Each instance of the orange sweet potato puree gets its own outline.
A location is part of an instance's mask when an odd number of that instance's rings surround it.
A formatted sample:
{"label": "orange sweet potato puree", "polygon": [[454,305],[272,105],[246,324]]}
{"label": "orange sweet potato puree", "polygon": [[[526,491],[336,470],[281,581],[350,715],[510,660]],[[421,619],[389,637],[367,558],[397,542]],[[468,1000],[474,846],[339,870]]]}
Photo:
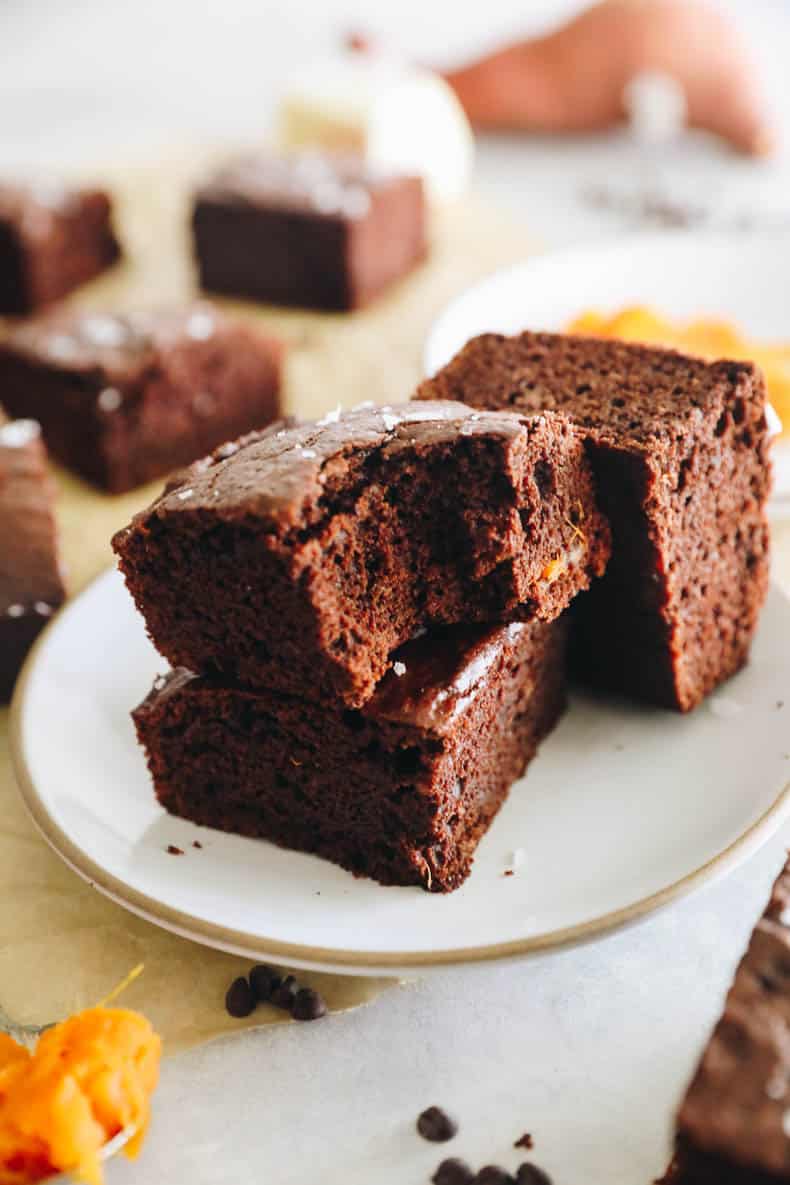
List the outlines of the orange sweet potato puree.
{"label": "orange sweet potato puree", "polygon": [[0,1185],[26,1185],[65,1170],[89,1185],[102,1185],[99,1151],[108,1140],[128,1127],[136,1133],[124,1150],[132,1157],[138,1150],[149,1119],[151,1095],[157,1083],[162,1042],[143,1015],[124,1009],[97,1007],[75,1015],[42,1034],[33,1053],[0,1033]]}
{"label": "orange sweet potato puree", "polygon": [[790,344],[775,344],[753,341],[743,336],[736,327],[725,321],[713,318],[699,318],[684,322],[673,321],[646,307],[632,306],[610,316],[593,311],[585,311],[567,326],[567,332],[666,346],[712,359],[752,360],[760,366],[765,374],[770,400],[783,423],[784,433],[790,433]]}

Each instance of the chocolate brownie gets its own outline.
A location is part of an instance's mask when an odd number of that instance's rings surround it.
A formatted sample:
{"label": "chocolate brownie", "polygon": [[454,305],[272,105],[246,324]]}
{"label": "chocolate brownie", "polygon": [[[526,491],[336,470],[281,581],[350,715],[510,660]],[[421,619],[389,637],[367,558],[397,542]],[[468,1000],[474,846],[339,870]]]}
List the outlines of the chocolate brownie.
{"label": "chocolate brownie", "polygon": [[677,1185],[776,1185],[790,1181],[790,924],[790,860],[774,885],[769,904],[755,929],[726,1000],[724,1012],[711,1037],[678,1114],[675,1163],[668,1179]]}
{"label": "chocolate brownie", "polygon": [[54,488],[48,473],[46,455],[38,424],[28,420],[8,421],[0,408],[0,703],[9,698],[20,666],[33,641],[65,596],[62,576],[58,561],[56,531],[53,510]]}
{"label": "chocolate brownie", "polygon": [[196,466],[113,539],[122,569],[155,643],[172,664],[205,674],[219,672],[253,687],[268,687],[308,697],[340,696],[350,707],[362,705],[386,670],[391,652],[427,626],[534,616],[550,621],[605,565],[609,548],[608,526],[595,507],[591,475],[581,440],[568,419],[556,414],[476,413],[460,404],[410,404],[397,407],[364,407],[320,421],[244,438]]}
{"label": "chocolate brownie", "polygon": [[197,192],[193,215],[193,231],[201,287],[209,291],[255,300],[329,310],[349,310],[368,303],[423,258],[427,249],[426,206],[420,177],[383,175],[356,158],[307,153],[283,156],[268,154],[241,158],[226,165]]}
{"label": "chocolate brownie", "polygon": [[119,258],[120,249],[112,228],[110,197],[101,190],[68,188],[58,184],[13,185],[0,182],[0,314],[25,315],[59,299],[80,285],[101,273]]}
{"label": "chocolate brownie", "polygon": [[764,380],[753,364],[723,361],[710,363],[673,352],[615,341],[527,332],[515,337],[487,334],[472,340],[440,373],[419,388],[418,399],[460,399],[473,406],[531,411],[552,408],[567,412],[586,433],[601,505],[612,525],[613,553],[606,575],[578,604],[578,629],[574,643],[579,670],[596,684],[686,711],[745,663],[768,582],[769,535],[765,509],[771,481]]}
{"label": "chocolate brownie", "polygon": [[283,846],[314,853],[384,884],[419,885],[435,893],[456,889],[470,872],[475,849],[506,797],[510,784],[519,777],[564,708],[565,617],[555,622],[452,628],[408,642],[396,655],[394,664],[361,710],[348,709],[334,699],[322,705],[267,690],[254,691],[178,671],[161,680],[133,715],[160,801],[167,810],[204,825],[274,841]]}
{"label": "chocolate brownie", "polygon": [[106,313],[66,311],[24,324],[0,341],[0,390],[10,412],[40,421],[48,446],[57,459],[100,487],[115,493],[125,491],[195,460],[223,441],[269,422],[278,415],[281,374],[281,348],[277,342],[245,324],[227,318],[207,304],[163,312]]}

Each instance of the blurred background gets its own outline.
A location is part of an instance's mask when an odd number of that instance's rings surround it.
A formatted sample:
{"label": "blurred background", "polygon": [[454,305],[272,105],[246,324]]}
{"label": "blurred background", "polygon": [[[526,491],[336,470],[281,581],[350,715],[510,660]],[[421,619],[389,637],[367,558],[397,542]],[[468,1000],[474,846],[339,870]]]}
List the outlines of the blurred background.
{"label": "blurred background", "polygon": [[[194,143],[229,139],[255,141],[265,136],[285,78],[336,46],[350,30],[363,30],[386,45],[424,63],[452,66],[514,39],[541,34],[568,19],[583,6],[570,0],[492,0],[482,4],[458,4],[457,0],[376,0],[298,0],[289,4],[254,0],[25,0],[0,0],[0,171],[55,169],[155,158]],[[729,218],[747,214],[777,222],[790,218],[790,177],[782,135],[790,123],[790,4],[785,0],[719,0],[718,6],[731,16],[755,63],[756,74],[779,133],[778,151],[770,160],[743,158],[704,133],[689,133],[647,145],[624,129],[584,136],[510,135],[489,133],[480,137],[474,184],[476,191],[503,203],[528,220],[537,237],[556,243],[678,218],[674,207],[705,207],[705,218]]]}

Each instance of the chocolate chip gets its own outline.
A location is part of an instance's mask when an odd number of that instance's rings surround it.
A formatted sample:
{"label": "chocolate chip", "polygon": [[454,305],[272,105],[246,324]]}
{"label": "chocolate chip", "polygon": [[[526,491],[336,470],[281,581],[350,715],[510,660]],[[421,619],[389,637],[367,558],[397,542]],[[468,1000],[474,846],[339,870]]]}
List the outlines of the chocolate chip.
{"label": "chocolate chip", "polygon": [[422,1137],[431,1142],[444,1142],[449,1140],[457,1134],[458,1124],[440,1108],[433,1105],[421,1113],[417,1120],[417,1130]]}
{"label": "chocolate chip", "polygon": [[261,1002],[271,1001],[273,993],[282,985],[282,977],[271,968],[265,965],[256,965],[251,970],[249,976],[250,984],[257,1000]]}
{"label": "chocolate chip", "polygon": [[309,988],[302,988],[297,992],[292,1005],[291,1014],[295,1020],[304,1021],[313,1021],[326,1015],[327,1009],[325,1002],[319,993]]}
{"label": "chocolate chip", "polygon": [[297,984],[294,976],[288,975],[276,989],[272,991],[270,999],[273,1004],[290,1012],[297,993]]}
{"label": "chocolate chip", "polygon": [[514,1179],[507,1171],[500,1167],[495,1165],[489,1165],[480,1169],[474,1180],[475,1185],[515,1185]]}
{"label": "chocolate chip", "polygon": [[466,1162],[457,1158],[450,1158],[441,1162],[431,1179],[434,1185],[470,1185],[474,1180],[474,1173]]}
{"label": "chocolate chip", "polygon": [[532,1163],[523,1163],[518,1169],[516,1175],[517,1185],[552,1185],[551,1179],[547,1173]]}
{"label": "chocolate chip", "polygon": [[254,1010],[256,1006],[255,996],[248,980],[240,976],[235,979],[228,989],[225,999],[225,1004],[227,1011],[232,1017],[241,1018],[249,1016]]}

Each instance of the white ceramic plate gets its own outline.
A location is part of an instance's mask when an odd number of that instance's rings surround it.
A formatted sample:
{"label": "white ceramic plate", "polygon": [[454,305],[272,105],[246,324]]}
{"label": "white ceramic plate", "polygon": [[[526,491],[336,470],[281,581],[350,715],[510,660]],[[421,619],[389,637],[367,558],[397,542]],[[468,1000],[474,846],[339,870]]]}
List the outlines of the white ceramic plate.
{"label": "white ceramic plate", "polygon": [[[490,276],[454,300],[437,319],[429,334],[424,353],[425,371],[430,375],[440,368],[474,335],[487,331],[514,333],[524,329],[561,331],[581,311],[593,309],[611,313],[631,304],[646,304],[671,317],[718,316],[734,321],[745,333],[764,340],[790,341],[790,308],[786,278],[790,269],[790,234],[720,235],[685,231],[625,237],[614,243],[548,253]],[[775,488],[771,512],[782,517],[790,517],[790,444],[782,440],[775,447]]]}
{"label": "white ceramic plate", "polygon": [[[761,845],[781,822],[790,801],[790,685],[790,602],[772,590],[751,665],[691,716],[578,698],[508,801],[480,848],[473,873],[461,890],[445,897],[358,880],[327,862],[255,841],[203,829],[166,815],[156,804],[129,715],[165,664],[151,646],[117,572],[102,576],[53,620],[28,660],[13,704],[12,747],[21,790],[39,829],[65,860],[104,893],[167,928],[220,948],[300,966],[367,973],[412,971],[418,968],[525,954],[581,941],[633,920],[733,867]],[[513,876],[502,875],[515,848],[526,858]],[[182,857],[166,853],[169,843],[183,849]]]}

